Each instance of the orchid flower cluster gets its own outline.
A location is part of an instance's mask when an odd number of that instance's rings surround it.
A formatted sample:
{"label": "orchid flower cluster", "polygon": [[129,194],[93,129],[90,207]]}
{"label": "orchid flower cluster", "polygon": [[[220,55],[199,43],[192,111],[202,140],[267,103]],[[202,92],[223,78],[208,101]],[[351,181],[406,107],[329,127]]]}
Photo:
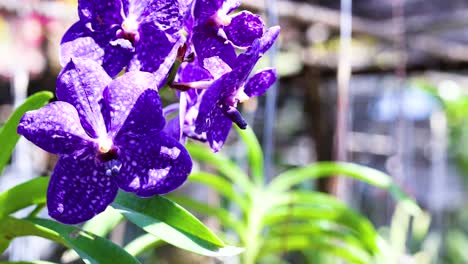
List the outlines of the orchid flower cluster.
{"label": "orchid flower cluster", "polygon": [[[58,100],[38,110],[28,112],[23,116],[17,129],[18,133],[50,153],[60,155],[51,177],[47,197],[49,215],[62,223],[75,224],[88,220],[105,209],[114,199],[119,189],[144,197],[168,193],[184,183],[192,169],[192,160],[183,145],[187,138],[208,142],[213,151],[220,151],[233,123],[244,129],[247,124],[237,109],[237,104],[255,96],[262,95],[277,79],[275,70],[270,68],[251,74],[256,63],[273,44],[279,33],[279,27],[266,28],[261,18],[247,11],[232,13],[241,5],[239,0],[78,0],[79,19],[63,36],[60,51],[60,61],[63,67],[57,79],[56,94]],[[176,90],[180,102],[163,108],[158,92],[163,86]],[[169,114],[178,108],[178,116],[166,122]]]}

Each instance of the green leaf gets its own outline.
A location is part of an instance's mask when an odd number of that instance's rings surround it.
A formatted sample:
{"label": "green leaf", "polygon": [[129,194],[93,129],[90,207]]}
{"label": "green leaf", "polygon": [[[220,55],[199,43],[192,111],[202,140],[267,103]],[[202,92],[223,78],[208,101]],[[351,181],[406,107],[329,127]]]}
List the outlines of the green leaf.
{"label": "green leaf", "polygon": [[[28,236],[37,236],[41,237],[66,245],[65,240],[61,238],[58,232],[51,230],[47,228],[28,221],[7,216],[0,219],[0,241],[12,241],[15,237]],[[4,250],[7,248],[1,248]]]}
{"label": "green leaf", "polygon": [[0,130],[0,141],[2,145],[2,151],[0,151],[0,177],[2,174],[2,172],[6,164],[11,156],[13,150],[20,137],[16,132],[19,122],[24,113],[28,111],[37,109],[47,104],[49,100],[53,98],[53,94],[47,91],[43,91],[35,94],[27,98],[25,102],[16,109],[15,111]]}
{"label": "green leaf", "polygon": [[327,205],[317,205],[315,206],[304,206],[298,207],[298,206],[278,208],[268,213],[264,219],[264,224],[273,227],[279,224],[283,225],[289,223],[302,221],[319,220],[325,220],[347,227],[355,233],[359,235],[360,238],[369,250],[374,253],[377,249],[377,242],[378,236],[375,230],[365,218],[361,217],[353,211],[346,208],[335,207]]}
{"label": "green leaf", "polygon": [[46,198],[47,188],[49,180],[47,177],[38,177],[26,182],[16,186],[0,194],[0,218],[1,218],[19,210],[28,206],[36,204],[42,204],[46,202]]}
{"label": "green leaf", "polygon": [[[116,210],[109,206],[106,210],[85,223],[82,228],[83,230],[94,234],[101,237],[105,237],[125,218],[120,214]],[[68,261],[74,261],[80,257],[72,250],[68,250],[64,254],[69,257]]]}
{"label": "green leaf", "polygon": [[314,179],[336,175],[341,175],[363,181],[369,184],[386,190],[398,201],[403,201],[408,210],[412,211],[415,214],[419,213],[421,210],[415,202],[409,197],[394,183],[389,175],[375,169],[351,163],[331,162],[319,162],[305,167],[291,169],[281,174],[274,178],[269,186],[269,190],[274,191],[285,191],[306,180]]}
{"label": "green leaf", "polygon": [[[317,192],[303,191],[296,191],[278,195],[277,208],[284,211],[293,208],[298,208],[298,210],[306,210],[310,207],[312,211],[315,208],[324,208],[329,209],[339,214],[336,218],[332,219],[337,223],[347,227],[354,232],[368,249],[372,252],[376,252],[377,248],[377,240],[378,234],[371,222],[365,217],[361,215],[336,198],[330,195]],[[301,214],[301,211],[296,213]]]}
{"label": "green leaf", "polygon": [[369,263],[371,257],[366,252],[358,248],[353,247],[334,238],[324,236],[310,237],[298,235],[299,236],[295,236],[273,237],[268,239],[264,245],[259,257],[271,254],[276,254],[289,251],[310,250],[318,250],[338,256],[352,263]]}
{"label": "green leaf", "polygon": [[107,209],[103,212],[94,217],[83,225],[83,230],[87,231],[99,236],[104,237],[108,235],[114,228],[118,224],[124,219],[122,215],[116,210],[111,207],[107,207]]}
{"label": "green leaf", "polygon": [[133,256],[137,256],[150,249],[153,249],[165,244],[165,242],[161,239],[151,234],[145,234],[143,235],[138,237],[126,245],[124,249],[130,254]]}
{"label": "green leaf", "polygon": [[196,172],[192,173],[189,177],[189,181],[194,182],[201,183],[206,185],[212,188],[229,200],[237,203],[245,212],[248,208],[248,204],[245,198],[244,198],[235,191],[234,188],[230,182],[220,176],[205,172]]}
{"label": "green leaf", "polygon": [[264,181],[264,176],[263,165],[264,167],[263,153],[262,149],[253,130],[248,126],[245,130],[238,128],[240,127],[235,126],[241,138],[247,147],[248,152],[249,166],[251,170],[252,175],[258,185],[262,185]]}
{"label": "green leaf", "polygon": [[289,170],[278,175],[271,183],[269,189],[277,191],[284,191],[306,180],[314,179],[331,176],[338,175],[348,176],[349,177],[364,181],[372,185],[382,188],[388,188],[393,185],[390,177],[384,173],[374,169],[356,164],[348,163],[319,162],[307,166]]}
{"label": "green leaf", "polygon": [[224,176],[231,180],[233,183],[238,185],[243,191],[247,192],[252,189],[252,185],[247,175],[234,163],[219,153],[214,153],[209,149],[202,145],[188,142],[185,146],[190,153],[191,157],[195,160],[208,164],[216,169],[220,173]]}
{"label": "green leaf", "polygon": [[170,199],[178,203],[183,206],[203,215],[216,217],[225,228],[230,228],[237,232],[236,233],[240,235],[242,240],[242,236],[245,232],[244,227],[241,222],[237,219],[228,211],[222,208],[216,208],[201,202],[195,200],[189,197],[180,195],[171,195]]}
{"label": "green leaf", "polygon": [[[366,244],[366,242],[361,240],[360,234],[352,230],[345,226],[340,225],[336,223],[327,221],[318,220],[316,221],[309,221],[302,223],[288,223],[276,227],[270,231],[273,237],[295,236],[320,237],[327,237],[341,241],[349,245],[368,251]],[[370,254],[373,254],[377,252],[377,250],[369,251]],[[268,239],[269,241],[270,235]]]}
{"label": "green leaf", "polygon": [[64,225],[50,220],[34,218],[27,220],[39,227],[45,228],[54,232],[58,233],[65,242],[66,245],[74,249],[86,263],[95,264],[109,263],[118,264],[122,264],[141,263],[124,250],[108,240],[85,231],[73,226]]}
{"label": "green leaf", "polygon": [[112,205],[129,220],[146,231],[177,247],[203,255],[212,256],[229,256],[239,254],[241,250],[233,247],[225,247],[222,241],[213,234],[205,225],[183,208],[175,203],[161,196],[157,196],[146,199],[140,198],[128,193],[120,192]]}

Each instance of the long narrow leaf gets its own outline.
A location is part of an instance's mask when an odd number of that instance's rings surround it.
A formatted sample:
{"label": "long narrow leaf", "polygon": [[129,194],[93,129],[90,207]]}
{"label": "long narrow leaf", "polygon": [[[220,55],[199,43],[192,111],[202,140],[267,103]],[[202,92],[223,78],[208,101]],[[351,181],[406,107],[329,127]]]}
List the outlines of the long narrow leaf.
{"label": "long narrow leaf", "polygon": [[296,207],[284,208],[280,208],[266,215],[264,219],[264,224],[273,228],[278,224],[283,225],[292,222],[316,220],[325,220],[342,225],[350,229],[359,234],[367,247],[371,252],[375,252],[377,247],[377,241],[378,237],[374,228],[368,224],[368,222],[364,221],[353,212],[345,208],[326,206],[306,206],[300,207],[294,206]]}
{"label": "long narrow leaf", "polygon": [[[94,217],[90,220],[85,223],[82,228],[83,230],[94,234],[101,237],[106,237],[124,218],[118,211],[111,207],[107,207],[107,209],[103,212]],[[80,257],[74,251],[70,249],[64,253],[68,258],[69,261],[74,261]]]}
{"label": "long narrow leaf", "polygon": [[349,163],[323,162],[319,162],[314,164],[300,168],[292,169],[285,172],[277,176],[271,183],[269,187],[270,191],[284,191],[306,180],[314,179],[336,175],[341,175],[364,181],[374,186],[385,189],[398,201],[404,201],[406,207],[415,214],[421,211],[415,202],[410,198],[395,184],[393,182],[390,176],[380,171],[367,167],[355,164]]}
{"label": "long narrow leaf", "polygon": [[306,180],[337,175],[341,175],[346,176],[367,182],[368,183],[375,186],[388,189],[392,185],[392,181],[390,177],[384,173],[374,169],[356,164],[348,163],[318,162],[304,167],[292,169],[285,172],[279,175],[271,182],[270,187],[271,190],[280,191],[284,191]]}
{"label": "long narrow leaf", "polygon": [[206,216],[211,216],[216,217],[225,228],[232,228],[236,233],[240,235],[244,234],[244,228],[242,224],[239,220],[235,219],[235,217],[226,210],[222,208],[216,208],[201,202],[195,200],[189,197],[180,195],[174,195],[169,198],[181,205],[190,209],[198,213],[200,213]]}
{"label": "long narrow leaf", "polygon": [[212,256],[229,256],[239,254],[240,249],[232,247],[226,247],[223,242],[212,233],[205,225],[183,208],[175,203],[161,196],[157,196],[146,199],[139,198],[129,193],[120,192],[112,205],[129,220],[146,231],[177,247],[203,255]]}
{"label": "long narrow leaf", "polygon": [[59,234],[60,238],[64,240],[66,245],[74,249],[85,262],[91,264],[111,263],[116,264],[120,263],[122,264],[141,263],[121,248],[108,240],[77,228],[73,226],[65,225],[50,220],[35,218],[27,220],[39,227],[50,230]]}
{"label": "long narrow leaf", "polygon": [[[368,251],[369,250],[366,244],[366,242],[361,240],[359,233],[354,232],[347,227],[346,226],[342,226],[336,223],[326,221],[322,221],[309,221],[302,223],[287,223],[281,226],[277,226],[270,230],[272,236],[275,237],[300,236],[315,237],[326,237],[333,238],[360,249]],[[369,251],[370,254],[374,254],[378,251],[374,250],[375,251]],[[286,243],[288,241],[283,241]]]}
{"label": "long narrow leaf", "polygon": [[298,210],[306,210],[309,206],[313,210],[316,206],[328,208],[339,214],[338,218],[334,219],[339,223],[343,223],[357,234],[359,234],[359,237],[372,252],[377,251],[377,240],[378,234],[370,221],[365,217],[356,212],[334,197],[327,194],[317,192],[299,191],[295,191],[279,195],[277,206],[285,206],[282,211],[288,211],[292,208],[298,208]]}
{"label": "long narrow leaf", "polygon": [[19,122],[24,113],[31,110],[34,110],[43,106],[51,99],[53,98],[53,94],[47,91],[43,91],[35,94],[27,98],[25,102],[16,109],[15,111],[0,130],[0,142],[2,149],[0,152],[0,177],[2,174],[2,172],[6,164],[11,156],[13,150],[20,137],[16,132]]}
{"label": "long narrow leaf", "polygon": [[248,208],[248,204],[245,198],[244,198],[235,191],[231,183],[223,178],[217,175],[205,172],[196,172],[192,173],[189,177],[189,181],[200,183],[204,184],[212,188],[229,200],[237,203],[245,212]]}
{"label": "long narrow leaf", "polygon": [[353,247],[333,238],[321,236],[314,237],[300,236],[290,236],[286,237],[275,237],[269,238],[264,245],[259,257],[271,254],[275,254],[293,251],[306,250],[319,250],[342,258],[352,263],[369,263],[370,257],[366,252],[358,248]]}
{"label": "long narrow leaf", "polygon": [[2,235],[0,235],[0,255],[4,252],[6,251],[10,244],[11,241],[12,240],[5,237],[2,237]]}
{"label": "long narrow leaf", "polygon": [[162,245],[166,244],[163,240],[151,234],[145,234],[143,235],[138,237],[126,245],[124,249],[130,254],[133,256],[137,256],[150,249],[154,249]]}
{"label": "long narrow leaf", "polygon": [[36,224],[29,221],[18,219],[11,217],[7,216],[0,219],[0,237],[4,240],[10,241],[17,237],[26,236],[38,236],[66,245],[65,240],[61,238],[58,232],[54,231],[42,226]]}
{"label": "long narrow leaf", "polygon": [[26,182],[16,186],[0,194],[0,218],[1,218],[14,212],[31,205],[38,204],[42,204],[46,202],[46,196],[47,188],[49,180],[47,177],[39,177]]}
{"label": "long narrow leaf", "polygon": [[249,161],[249,166],[251,170],[252,175],[256,182],[258,186],[259,185],[263,184],[264,180],[264,176],[263,165],[264,167],[263,153],[262,149],[252,128],[248,126],[246,129],[240,129],[239,127],[235,126],[242,140],[247,147],[247,153]]}
{"label": "long narrow leaf", "polygon": [[224,176],[228,178],[235,184],[239,185],[240,188],[246,192],[252,189],[252,185],[247,175],[236,165],[231,161],[219,153],[213,153],[207,148],[201,145],[188,142],[186,145],[187,150],[189,151],[193,159],[207,164],[214,167],[220,173]]}
{"label": "long narrow leaf", "polygon": [[109,206],[106,210],[85,223],[82,229],[92,233],[99,236],[104,237],[109,234],[117,224],[119,224],[124,218],[118,211]]}

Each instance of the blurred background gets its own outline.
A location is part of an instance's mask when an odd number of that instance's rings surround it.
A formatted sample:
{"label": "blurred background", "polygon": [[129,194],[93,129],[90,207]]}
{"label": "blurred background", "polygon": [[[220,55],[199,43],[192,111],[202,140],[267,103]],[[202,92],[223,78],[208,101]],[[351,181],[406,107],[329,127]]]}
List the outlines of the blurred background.
{"label": "blurred background", "polygon": [[[468,0],[353,0],[273,0],[267,1],[243,0],[243,8],[262,14],[270,25],[279,23],[282,28],[279,43],[260,64],[277,66],[281,78],[276,88],[271,90],[267,96],[244,104],[243,111],[263,144],[270,178],[287,168],[304,165],[317,161],[339,160],[359,163],[387,172],[433,216],[430,231],[424,242],[433,255],[433,263],[468,263],[468,144]],[[54,91],[56,77],[60,69],[58,62],[58,48],[61,36],[70,25],[77,20],[76,1],[0,0],[0,124],[6,120],[14,107],[20,103],[29,95],[40,90]],[[388,194],[362,183],[331,178],[313,183],[308,187],[335,194],[371,219],[376,226],[389,225],[395,207]],[[50,174],[56,159],[22,140],[6,173],[15,177],[0,177],[0,192],[35,176]],[[38,243],[25,239],[14,243],[3,258],[13,260],[33,259],[53,252],[45,241]],[[237,139],[233,136],[224,150],[228,155],[236,156]],[[45,250],[30,250],[39,247]]]}

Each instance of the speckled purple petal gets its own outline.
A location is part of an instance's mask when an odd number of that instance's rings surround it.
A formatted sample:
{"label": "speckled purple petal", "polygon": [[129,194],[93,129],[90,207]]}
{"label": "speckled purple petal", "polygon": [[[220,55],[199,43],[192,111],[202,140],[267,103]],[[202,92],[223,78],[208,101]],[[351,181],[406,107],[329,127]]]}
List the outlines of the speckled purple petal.
{"label": "speckled purple petal", "polygon": [[82,151],[86,148],[92,146],[91,138],[86,133],[80,123],[80,119],[76,110],[73,106],[66,102],[57,101],[49,104],[37,110],[26,112],[21,119],[17,129],[17,133],[24,136],[38,146],[47,151],[54,154],[67,154],[78,153]]}
{"label": "speckled purple petal", "polygon": [[[271,47],[278,36],[279,32],[279,27],[272,27],[260,38],[255,40],[249,48],[243,53],[238,56],[233,66],[233,70],[224,76],[223,75],[224,81],[228,83],[223,86],[233,85],[238,89],[246,82],[254,67],[258,61],[269,48]],[[228,89],[223,89],[223,97],[231,96],[233,88]]]}
{"label": "speckled purple petal", "polygon": [[129,41],[122,39],[115,39],[117,27],[107,29],[106,31],[100,32],[91,31],[84,22],[79,21],[72,26],[65,34],[62,39],[60,46],[60,56],[59,56],[61,65],[64,66],[72,59],[89,59],[94,61],[103,66],[107,73],[112,77],[118,74],[129,62],[133,55],[133,46]]}
{"label": "speckled purple petal", "polygon": [[216,78],[231,70],[233,66],[233,64],[237,57],[234,46],[223,38],[214,34],[213,32],[201,30],[195,31],[192,39],[196,54],[197,59],[202,66],[206,69]]}
{"label": "speckled purple petal", "polygon": [[153,89],[148,89],[142,93],[135,103],[130,113],[126,119],[116,137],[116,142],[119,142],[124,137],[146,136],[156,134],[164,128],[166,122],[162,112],[162,105],[157,91]]}
{"label": "speckled purple petal", "polygon": [[177,114],[177,116],[171,119],[167,122],[166,121],[166,125],[163,130],[167,135],[175,139],[180,142],[181,138],[181,134],[179,117]]}
{"label": "speckled purple petal", "polygon": [[164,59],[157,70],[154,74],[156,81],[158,89],[162,88],[165,84],[167,82],[167,78],[177,58],[178,52],[180,47],[185,43],[186,39],[183,35],[177,34],[178,35],[173,35],[174,40],[171,40],[172,44],[172,48],[169,53]]}
{"label": "speckled purple petal", "polygon": [[119,24],[123,21],[122,14],[126,14],[125,10],[123,10],[124,6],[123,7],[122,2],[126,2],[129,0],[78,0],[78,11],[80,19],[84,22],[90,21],[95,25],[106,25]]}
{"label": "speckled purple petal", "polygon": [[277,79],[277,74],[275,69],[271,68],[260,71],[251,77],[250,78],[245,85],[244,90],[245,94],[250,97],[263,95],[266,91]]}
{"label": "speckled purple petal", "polygon": [[[174,46],[181,43],[177,40],[170,40],[168,34],[151,24],[147,23],[140,26],[140,40],[136,46],[135,54],[129,65],[128,71],[142,71],[154,73],[154,72],[158,71],[158,76],[165,76],[160,78],[164,79],[169,71],[176,58],[178,47]],[[160,67],[162,71],[159,71]]]}
{"label": "speckled purple petal", "polygon": [[270,28],[263,37],[255,40],[247,51],[238,56],[231,71],[223,75],[210,86],[204,94],[200,105],[198,115],[195,124],[196,127],[195,132],[200,135],[204,132],[211,133],[211,130],[217,127],[214,123],[220,112],[223,106],[228,106],[232,107],[236,105],[235,97],[239,90],[246,82],[253,68],[264,52],[271,46],[273,41],[277,38],[279,31],[279,27]]}
{"label": "speckled purple petal", "polygon": [[198,114],[195,123],[196,128],[195,131],[198,135],[208,131],[211,126],[211,123],[214,119],[214,117],[220,108],[220,102],[224,99],[221,97],[222,89],[224,88],[222,84],[223,76],[212,84],[204,93],[201,101]]}
{"label": "speckled purple petal", "polygon": [[264,31],[264,24],[260,16],[252,13],[248,11],[243,11],[233,16],[230,26],[224,27],[224,30],[228,39],[235,45],[239,47],[249,47],[255,39],[259,38],[263,35]]}
{"label": "speckled purple petal", "polygon": [[198,25],[202,24],[205,21],[213,15],[222,7],[223,1],[224,0],[195,0],[194,7],[194,13],[195,23]]}
{"label": "speckled purple petal", "polygon": [[123,150],[121,155],[122,167],[117,179],[120,188],[126,191],[135,193],[139,196],[145,197],[149,197],[154,195],[167,193],[177,188],[185,182],[192,168],[192,162],[188,153],[185,149],[178,141],[162,132],[151,137],[141,138],[135,138],[127,142],[120,148]]}
{"label": "speckled purple petal", "polygon": [[169,33],[174,33],[181,29],[183,20],[183,11],[180,7],[178,0],[129,0],[129,15],[137,17],[137,21],[141,23],[151,23],[156,26],[160,29],[165,31]]}
{"label": "speckled purple petal", "polygon": [[197,60],[194,60],[196,61],[190,63],[186,62],[182,63],[179,68],[178,71],[177,75],[175,79],[178,82],[186,83],[200,81],[205,80],[209,80],[212,78],[210,74],[207,70],[203,68],[199,65]]}
{"label": "speckled purple petal", "polygon": [[269,28],[262,37],[262,38],[259,39],[260,43],[260,52],[261,56],[267,51],[269,50],[274,43],[278,37],[280,32],[280,27],[278,26],[274,26],[270,28]]}
{"label": "speckled purple petal", "polygon": [[57,79],[56,94],[58,99],[69,103],[77,109],[82,124],[85,129],[93,138],[106,133],[99,103],[102,98],[102,93],[104,89],[112,80],[107,74],[102,67],[93,61],[89,60],[70,61],[62,70]]}
{"label": "speckled purple petal", "polygon": [[126,136],[140,136],[159,132],[165,126],[165,121],[162,112],[162,107],[157,90],[154,89],[156,85],[153,74],[143,72],[127,72],[127,73],[113,81],[104,92],[103,114],[106,124],[108,133],[111,137]]}
{"label": "speckled purple petal", "polygon": [[113,201],[117,193],[118,187],[113,176],[106,176],[105,171],[102,166],[96,163],[94,155],[83,155],[78,157],[74,156],[65,157],[61,157],[57,163],[51,177],[47,195],[47,205],[50,216],[60,222],[67,224],[75,224],[83,222],[90,219],[97,214],[105,210],[108,205]]}
{"label": "speckled purple petal", "polygon": [[217,152],[221,149],[225,142],[229,134],[229,132],[232,126],[232,121],[223,114],[220,110],[215,110],[211,117],[212,119],[209,125],[210,126],[207,130],[207,139],[213,152]]}

